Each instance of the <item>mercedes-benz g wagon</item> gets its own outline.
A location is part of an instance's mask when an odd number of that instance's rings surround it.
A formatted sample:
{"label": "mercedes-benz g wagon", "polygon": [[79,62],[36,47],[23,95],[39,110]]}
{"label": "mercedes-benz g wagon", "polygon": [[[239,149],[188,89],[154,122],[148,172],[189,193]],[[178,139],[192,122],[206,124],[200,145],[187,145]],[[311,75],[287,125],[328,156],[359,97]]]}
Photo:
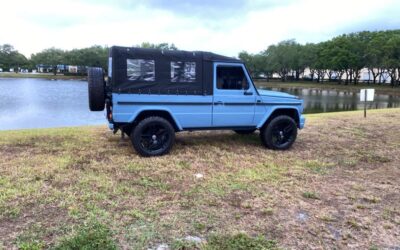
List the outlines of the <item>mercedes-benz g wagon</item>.
{"label": "mercedes-benz g wagon", "polygon": [[232,130],[239,134],[250,134],[259,129],[262,143],[268,148],[281,150],[288,149],[294,142],[297,136],[297,130],[303,128],[306,119],[302,116],[303,108],[303,101],[294,96],[284,93],[257,89],[243,61],[234,58],[223,56],[208,52],[194,52],[137,48],[119,47],[115,46],[110,48],[108,63],[108,76],[103,75],[104,70],[100,68],[88,68],[89,104],[91,111],[101,111],[106,109],[106,115],[110,129],[124,133],[130,136],[134,148],[141,156],[156,156],[168,153],[173,145],[175,137],[175,132],[184,131],[221,129],[226,130]]}

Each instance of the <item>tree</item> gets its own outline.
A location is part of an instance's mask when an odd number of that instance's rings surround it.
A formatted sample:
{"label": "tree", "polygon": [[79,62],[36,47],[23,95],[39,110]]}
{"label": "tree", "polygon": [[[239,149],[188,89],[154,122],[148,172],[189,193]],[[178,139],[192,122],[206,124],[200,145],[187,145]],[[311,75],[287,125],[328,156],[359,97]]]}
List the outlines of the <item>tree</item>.
{"label": "tree", "polygon": [[88,48],[80,49],[74,49],[70,51],[66,51],[64,57],[64,64],[73,65],[90,66],[97,67],[101,67],[107,70],[108,64],[107,65],[108,51],[108,47],[104,47],[97,45],[95,45]]}
{"label": "tree", "polygon": [[0,45],[0,68],[1,68],[5,70],[14,69],[14,70],[17,74],[18,72],[21,67],[26,67],[30,64],[27,58],[16,50],[15,50],[13,46],[9,44],[3,44],[5,45]]}
{"label": "tree", "polygon": [[318,49],[316,44],[308,43],[309,44],[304,45],[302,50],[302,54],[304,66],[309,68],[310,72],[311,81],[313,81],[315,73],[314,63],[317,59],[317,49]]}
{"label": "tree", "polygon": [[52,67],[53,74],[56,75],[57,73],[57,66],[58,64],[62,64],[64,63],[64,59],[65,51],[53,47],[53,48],[46,49],[36,54],[32,54],[31,57],[32,63],[33,61],[36,65],[39,64],[44,64]]}
{"label": "tree", "polygon": [[297,52],[298,44],[293,40],[287,40],[281,42],[276,45],[269,46],[266,52],[268,55],[268,62],[271,64],[271,68],[274,72],[278,73],[282,81],[286,81],[289,73],[298,65],[297,60],[298,53]]}
{"label": "tree", "polygon": [[400,34],[395,34],[388,39],[383,47],[384,55],[383,60],[383,64],[389,74],[391,78],[391,84],[394,88],[396,82],[399,82],[398,73],[400,73]]}
{"label": "tree", "polygon": [[267,49],[256,54],[249,54],[246,52],[241,52],[239,56],[248,66],[252,71],[254,75],[258,75],[265,69],[268,74],[277,73],[280,77],[282,81],[286,81],[291,75],[294,80],[299,80],[301,75],[304,75],[304,69],[308,67],[310,69],[311,81],[316,74],[318,83],[327,76],[329,81],[337,78],[340,85],[344,74],[346,77],[345,84],[353,83],[357,85],[360,78],[361,70],[366,67],[372,76],[372,83],[381,82],[380,77],[387,77],[388,73],[392,80],[391,85],[400,84],[400,30],[383,31],[373,32],[366,31],[341,35],[327,41],[316,44],[307,44],[303,45],[299,44],[294,40],[286,40],[274,45],[270,45]]}
{"label": "tree", "polygon": [[373,78],[373,82],[375,85],[377,78],[377,77],[381,75],[383,70],[382,68],[383,62],[383,52],[382,47],[385,42],[385,36],[386,35],[381,32],[372,33],[371,39],[368,42],[366,46],[366,67],[367,67],[370,74],[372,74]]}

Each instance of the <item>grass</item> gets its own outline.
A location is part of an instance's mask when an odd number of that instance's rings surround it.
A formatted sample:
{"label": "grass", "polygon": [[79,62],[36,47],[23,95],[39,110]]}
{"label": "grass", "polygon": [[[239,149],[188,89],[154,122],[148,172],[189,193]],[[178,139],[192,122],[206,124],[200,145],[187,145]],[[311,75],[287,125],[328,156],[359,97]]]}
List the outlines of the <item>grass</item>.
{"label": "grass", "polygon": [[60,80],[79,79],[86,79],[86,77],[82,76],[72,76],[74,75],[69,76],[61,74],[54,75],[53,73],[34,73],[36,74],[29,73],[25,73],[5,72],[0,72],[0,78],[32,78],[51,79]]}
{"label": "grass", "polygon": [[315,192],[311,192],[307,191],[305,192],[303,192],[302,195],[304,198],[311,199],[319,199],[317,194]]}
{"label": "grass", "polygon": [[[129,141],[122,141],[104,126],[7,131],[0,131],[0,248],[43,249],[51,248],[72,249],[78,245],[93,249],[100,244],[122,249],[146,249],[165,244],[174,249],[248,249],[353,247],[358,248],[397,246],[400,227],[400,195],[398,181],[400,174],[400,109],[370,110],[366,120],[361,111],[307,115],[306,129],[300,131],[294,147],[287,151],[270,151],[261,145],[257,135],[241,136],[229,131],[222,132],[208,131],[177,134],[176,144],[169,155],[156,158],[141,158],[134,152]],[[201,238],[201,243],[184,240],[189,236]]]}
{"label": "grass", "polygon": [[54,250],[62,250],[85,249],[99,249],[110,250],[117,249],[117,245],[112,237],[112,233],[110,229],[106,226],[94,220],[82,226],[75,232],[70,236],[68,236],[61,240],[54,248]]}
{"label": "grass", "polygon": [[399,86],[393,87],[387,84],[383,85],[373,84],[359,83],[355,86],[353,83],[346,85],[344,83],[340,84],[333,82],[315,83],[317,82],[305,82],[301,81],[297,82],[286,82],[272,81],[268,82],[264,81],[256,81],[255,83],[257,87],[278,88],[306,88],[321,89],[325,89],[329,90],[329,89],[354,91],[357,92],[361,89],[366,88],[374,88],[378,94],[400,95],[400,90]]}

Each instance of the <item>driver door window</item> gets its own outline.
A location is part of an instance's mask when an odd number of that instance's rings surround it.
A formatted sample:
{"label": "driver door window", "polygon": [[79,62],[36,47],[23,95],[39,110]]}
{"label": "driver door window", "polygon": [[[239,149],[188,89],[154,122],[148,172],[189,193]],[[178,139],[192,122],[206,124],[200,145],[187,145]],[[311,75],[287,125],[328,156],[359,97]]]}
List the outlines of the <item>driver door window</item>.
{"label": "driver door window", "polygon": [[249,85],[247,79],[245,75],[242,67],[238,66],[217,66],[217,88],[219,89],[230,90],[241,90],[241,89],[245,90],[249,88]]}

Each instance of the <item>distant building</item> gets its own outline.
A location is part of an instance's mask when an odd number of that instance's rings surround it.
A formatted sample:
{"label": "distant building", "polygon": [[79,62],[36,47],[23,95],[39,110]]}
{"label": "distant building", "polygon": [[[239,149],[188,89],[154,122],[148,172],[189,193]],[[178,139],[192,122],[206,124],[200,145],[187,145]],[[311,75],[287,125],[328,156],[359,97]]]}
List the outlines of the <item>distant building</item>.
{"label": "distant building", "polygon": [[36,64],[37,72],[40,73],[49,73],[53,71],[53,67],[52,65],[38,64],[37,66]]}
{"label": "distant building", "polygon": [[57,72],[59,73],[63,73],[68,72],[68,65],[60,64],[58,64],[57,67]]}
{"label": "distant building", "polygon": [[70,65],[66,67],[68,68],[67,72],[73,74],[86,74],[87,70],[87,67],[85,66],[78,66]]}
{"label": "distant building", "polygon": [[[87,67],[85,66],[76,66],[72,65],[58,64],[56,67],[56,69],[57,73],[61,73],[76,74],[86,74],[87,70]],[[36,71],[39,73],[53,73],[54,67],[51,65],[39,64],[37,65],[36,66]]]}
{"label": "distant building", "polygon": [[78,73],[78,66],[74,66],[70,65],[66,67],[68,67],[68,72],[70,73],[74,73],[74,74]]}

